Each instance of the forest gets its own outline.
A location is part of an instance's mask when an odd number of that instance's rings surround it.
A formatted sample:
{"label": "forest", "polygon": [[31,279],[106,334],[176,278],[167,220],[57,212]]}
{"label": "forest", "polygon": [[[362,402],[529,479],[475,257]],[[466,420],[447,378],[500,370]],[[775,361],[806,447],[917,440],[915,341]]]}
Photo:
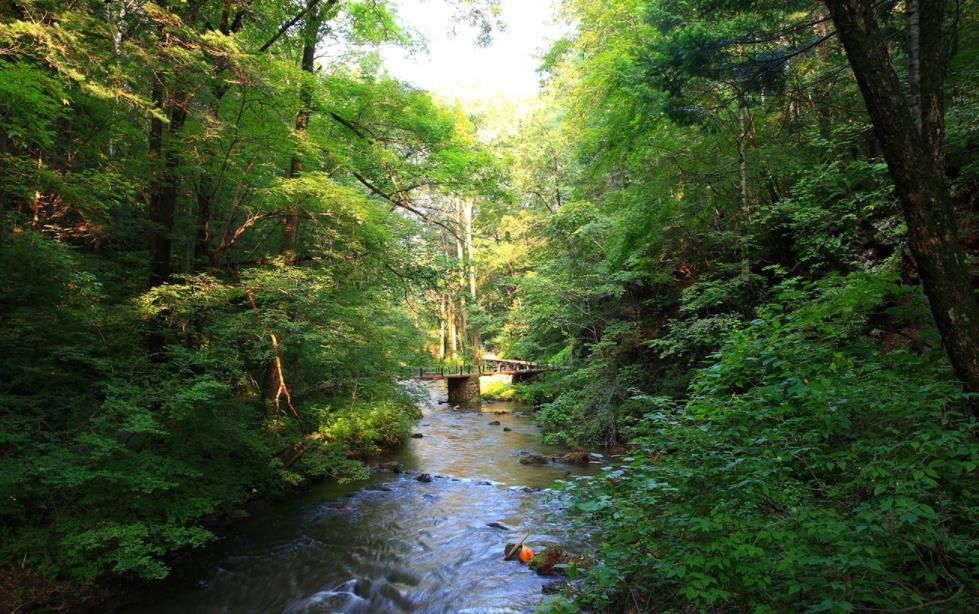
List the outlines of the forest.
{"label": "forest", "polygon": [[[533,380],[483,392],[531,407],[543,446],[596,450],[598,473],[558,482],[562,522],[592,539],[589,565],[568,565],[560,592],[537,599],[537,612],[976,612],[979,601],[979,4],[962,0],[555,0],[562,36],[538,41],[539,94],[530,101],[451,99],[392,76],[380,49],[425,53],[426,39],[405,21],[396,0],[0,0],[0,609],[7,611],[112,611],[127,591],[166,582],[190,553],[222,538],[257,500],[288,501],[322,480],[354,485],[370,477],[373,460],[409,444],[422,412],[404,378],[423,369],[475,369],[489,355],[557,365]],[[466,45],[487,47],[508,28],[500,0],[426,0],[445,9]]]}

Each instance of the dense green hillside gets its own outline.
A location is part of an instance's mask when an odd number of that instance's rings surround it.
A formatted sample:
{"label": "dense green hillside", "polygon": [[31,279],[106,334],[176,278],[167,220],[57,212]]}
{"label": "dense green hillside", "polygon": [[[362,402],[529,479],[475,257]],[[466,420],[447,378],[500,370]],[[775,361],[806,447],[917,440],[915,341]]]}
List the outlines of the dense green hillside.
{"label": "dense green hillside", "polygon": [[[0,566],[0,604],[22,610],[105,606],[118,586],[165,578],[187,548],[200,546],[252,499],[285,496],[313,479],[362,479],[365,459],[402,444],[418,411],[396,378],[419,365],[477,364],[486,353],[562,366],[505,392],[533,403],[547,442],[609,449],[609,465],[599,477],[566,485],[575,521],[597,537],[596,564],[541,608],[548,611],[666,612],[925,611],[971,612],[979,608],[979,129],[979,9],[971,2],[627,0],[557,2],[563,37],[540,42],[540,95],[532,101],[451,102],[390,75],[378,49],[394,45],[419,52],[425,44],[401,19],[394,0],[0,0]],[[501,30],[499,1],[446,0],[455,21],[484,46]]]}

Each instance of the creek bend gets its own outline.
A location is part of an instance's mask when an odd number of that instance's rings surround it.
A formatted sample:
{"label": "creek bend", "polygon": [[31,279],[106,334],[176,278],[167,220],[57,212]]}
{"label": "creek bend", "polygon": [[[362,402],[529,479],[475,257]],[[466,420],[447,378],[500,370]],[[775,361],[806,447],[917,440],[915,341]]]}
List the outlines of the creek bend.
{"label": "creek bend", "polygon": [[[367,481],[344,485],[326,481],[291,501],[275,504],[237,523],[229,535],[192,556],[177,570],[179,578],[128,611],[153,613],[334,612],[367,613],[396,612],[455,612],[488,613],[529,612],[542,600],[541,587],[552,579],[540,577],[518,562],[502,560],[503,546],[530,532],[527,542],[536,549],[549,544],[573,543],[557,503],[548,500],[546,490],[569,472],[576,476],[594,472],[596,465],[581,467],[560,464],[520,465],[521,452],[557,456],[565,450],[542,444],[536,424],[518,403],[484,401],[465,409],[437,403],[445,394],[445,382],[414,383],[425,390],[425,399],[419,404],[424,414],[414,429],[425,437],[410,440],[403,449],[380,460],[402,462],[404,473],[377,472]],[[431,484],[415,480],[422,471],[433,476]],[[510,531],[487,526],[492,522],[504,524]]]}

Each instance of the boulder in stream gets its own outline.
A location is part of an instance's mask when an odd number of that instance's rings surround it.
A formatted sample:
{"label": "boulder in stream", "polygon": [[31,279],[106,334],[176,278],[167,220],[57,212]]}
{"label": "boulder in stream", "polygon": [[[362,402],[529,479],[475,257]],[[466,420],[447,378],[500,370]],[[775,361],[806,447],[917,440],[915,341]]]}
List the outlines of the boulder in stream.
{"label": "boulder in stream", "polygon": [[585,465],[590,463],[593,459],[593,456],[586,450],[584,448],[576,447],[570,452],[561,457],[561,462],[567,464]]}
{"label": "boulder in stream", "polygon": [[410,436],[414,439],[419,439],[424,437],[424,434],[422,433],[414,433]]}
{"label": "boulder in stream", "polygon": [[564,575],[567,571],[567,566],[573,566],[579,569],[586,569],[592,566],[594,562],[590,557],[573,553],[561,546],[552,545],[547,547],[530,559],[528,566],[541,576]]}
{"label": "boulder in stream", "polygon": [[418,475],[416,479],[417,481],[425,483],[431,483],[433,479],[431,475],[427,473],[423,473],[419,475]]}
{"label": "boulder in stream", "polygon": [[503,430],[505,432],[510,432],[513,430],[509,427],[504,427]]}
{"label": "boulder in stream", "polygon": [[384,462],[376,464],[375,468],[377,471],[397,473],[402,473],[403,469],[403,465],[395,460],[390,462]]}
{"label": "boulder in stream", "polygon": [[539,454],[533,453],[527,453],[529,454],[522,455],[519,462],[525,465],[542,465],[550,463],[552,461],[547,457]]}
{"label": "boulder in stream", "polygon": [[490,426],[498,426],[502,423],[500,421],[496,420],[495,420],[488,423]]}
{"label": "boulder in stream", "polygon": [[486,526],[493,528],[507,531],[511,530],[510,528],[506,526],[499,522],[491,522],[486,524],[488,525]]}

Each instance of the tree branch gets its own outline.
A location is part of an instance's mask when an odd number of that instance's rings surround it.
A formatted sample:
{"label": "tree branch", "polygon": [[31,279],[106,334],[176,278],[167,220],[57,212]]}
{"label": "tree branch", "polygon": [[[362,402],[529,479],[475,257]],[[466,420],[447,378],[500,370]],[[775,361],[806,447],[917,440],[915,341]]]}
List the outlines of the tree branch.
{"label": "tree branch", "polygon": [[[277,32],[265,43],[257,50],[260,54],[265,51],[278,41],[286,32],[300,21],[308,13],[319,4],[320,0],[309,0],[305,8],[299,13],[281,26]],[[337,4],[339,0],[328,0],[325,5],[324,12],[328,10]]]}

